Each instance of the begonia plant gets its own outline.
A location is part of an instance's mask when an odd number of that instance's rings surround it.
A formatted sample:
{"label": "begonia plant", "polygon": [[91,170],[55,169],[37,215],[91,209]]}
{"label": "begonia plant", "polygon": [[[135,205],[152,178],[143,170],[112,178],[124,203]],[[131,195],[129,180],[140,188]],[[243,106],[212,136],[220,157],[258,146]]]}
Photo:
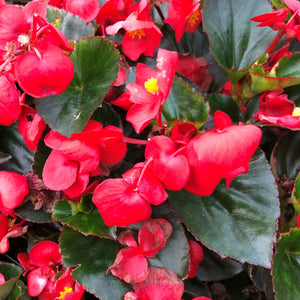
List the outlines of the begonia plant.
{"label": "begonia plant", "polygon": [[247,299],[294,300],[300,297],[300,0],[136,0],[0,0],[0,299],[77,300],[192,300]]}

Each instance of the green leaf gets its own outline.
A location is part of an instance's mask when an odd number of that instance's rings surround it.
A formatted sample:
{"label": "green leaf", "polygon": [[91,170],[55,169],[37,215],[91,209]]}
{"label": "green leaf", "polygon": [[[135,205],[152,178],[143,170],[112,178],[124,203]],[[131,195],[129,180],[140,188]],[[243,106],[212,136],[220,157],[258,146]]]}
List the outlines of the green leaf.
{"label": "green leaf", "polygon": [[217,252],[222,256],[229,256],[239,260],[267,267],[271,267],[272,245],[275,237],[276,223],[279,213],[279,203],[277,197],[277,192],[274,178],[267,163],[263,154],[258,150],[250,161],[248,174],[243,174],[235,178],[227,191],[224,181],[218,185],[214,192],[211,196],[205,197],[197,196],[184,190],[177,192],[169,191],[170,197],[170,202],[176,213],[194,235],[209,248]]}
{"label": "green leaf", "polygon": [[0,151],[9,154],[12,158],[4,164],[0,165],[0,170],[3,170],[15,172],[23,174],[27,172],[31,171],[31,166],[33,162],[33,156],[34,152],[28,149],[27,145],[24,142],[23,137],[18,131],[18,126],[17,121],[10,126],[3,127],[0,132]]}
{"label": "green leaf", "polygon": [[123,300],[124,294],[130,290],[130,286],[110,273],[106,274],[107,270],[113,263],[119,250],[118,244],[111,240],[99,238],[95,236],[85,236],[77,231],[65,226],[60,239],[60,247],[63,258],[63,263],[66,268],[74,266],[78,266],[74,271],[73,269],[72,275],[83,285],[86,290],[103,300]]}
{"label": "green leaf", "polygon": [[94,30],[91,24],[87,24],[84,20],[79,17],[72,14],[63,10],[62,9],[62,13],[60,25],[60,30],[66,37],[69,40],[79,41],[83,38],[90,37],[94,35]]}
{"label": "green leaf", "polygon": [[111,125],[122,128],[122,126],[120,117],[113,108],[110,104],[103,102],[101,106],[94,112],[91,118],[91,119],[95,120],[99,122],[105,127],[109,125]]}
{"label": "green leaf", "polygon": [[0,285],[0,299],[6,299],[9,294],[11,293],[23,271],[22,269],[13,264],[3,263],[1,261],[0,266],[0,273],[4,275],[5,279],[5,283],[2,285]]}
{"label": "green leaf", "polygon": [[218,281],[230,278],[234,276],[243,271],[243,265],[239,262],[235,260],[228,258],[222,258],[217,254],[215,252],[211,251],[205,247],[202,247],[204,254],[203,260],[201,262],[198,267],[198,271],[196,277],[198,279],[201,281]]}
{"label": "green leaf", "polygon": [[181,119],[186,118],[190,121],[196,122],[203,123],[207,120],[208,110],[208,104],[204,100],[201,95],[197,93],[194,89],[190,88],[184,81],[175,76],[173,82],[169,95],[166,101],[162,107],[162,114],[166,121],[177,120]]}
{"label": "green leaf", "polygon": [[102,100],[109,89],[112,83],[117,78],[119,56],[117,51],[112,43],[102,38],[86,38],[77,43],[75,47],[75,51],[70,56],[74,66],[74,77],[71,83],[65,92],[59,95],[42,98],[36,100],[36,106],[38,112],[53,130],[57,131],[66,136],[70,136],[73,132],[81,132],[86,124],[88,120],[97,107],[101,105]]}
{"label": "green leaf", "polygon": [[28,202],[23,205],[16,208],[15,209],[14,211],[18,216],[23,218],[28,221],[36,223],[48,223],[53,222],[51,214],[46,212],[42,209],[38,210],[34,210],[34,207],[30,200]]}
{"label": "green leaf", "polygon": [[224,67],[235,70],[242,70],[251,64],[261,56],[270,44],[276,33],[271,29],[267,27],[256,27],[257,23],[250,20],[252,17],[266,13],[271,12],[273,7],[266,1],[260,0],[249,0],[245,1],[239,0],[210,0],[205,2],[203,10],[203,17],[202,19],[204,30],[208,35],[210,42],[211,51],[219,63]]}
{"label": "green leaf", "polygon": [[18,280],[14,288],[7,298],[6,300],[30,300],[31,298],[28,294],[27,287],[22,280]]}
{"label": "green leaf", "polygon": [[254,92],[259,93],[267,91],[275,90],[300,84],[300,53],[295,53],[288,57],[284,57],[280,60],[279,65],[276,70],[276,77],[266,75],[255,72],[256,68],[250,73],[251,79],[251,88]]}
{"label": "green leaf", "polygon": [[292,203],[294,207],[296,214],[296,215],[300,214],[300,173],[299,173],[296,179],[296,180],[291,197]]}
{"label": "green leaf", "polygon": [[251,266],[251,278],[255,284],[260,290],[265,292],[266,295],[268,300],[275,300],[274,296],[272,278],[270,269],[263,268],[259,266]]}
{"label": "green leaf", "polygon": [[281,138],[278,142],[272,154],[272,163],[278,175],[281,176],[286,175],[290,179],[295,179],[298,174],[300,166],[300,151],[299,153],[300,145],[300,132],[291,132],[290,134]]}
{"label": "green leaf", "polygon": [[170,209],[166,203],[165,203],[157,207],[153,207],[153,212],[152,217],[157,218],[161,218],[165,219],[171,223],[172,227],[172,235],[167,241],[165,245],[158,253],[154,258],[149,259],[151,266],[161,267],[173,270],[177,275],[178,277],[182,279],[186,277],[189,269],[189,264],[190,260],[189,255],[189,248],[185,234],[184,230],[177,217],[172,213]]}
{"label": "green leaf", "polygon": [[232,98],[227,95],[223,94],[212,94],[208,96],[207,96],[205,100],[209,102],[210,110],[210,114],[213,116],[216,110],[219,110],[224,112],[229,115],[234,123],[238,123],[241,119],[242,113],[238,105],[234,102]]}
{"label": "green leaf", "polygon": [[276,252],[273,259],[273,265],[272,272],[275,292],[277,300],[291,300],[300,299],[300,234],[300,229],[293,229],[288,233],[282,234],[278,241],[276,245]]}
{"label": "green leaf", "polygon": [[57,8],[51,7],[47,7],[47,16],[46,21],[49,23],[53,22],[55,19],[56,21],[56,19],[61,17],[61,13],[59,9]]}
{"label": "green leaf", "polygon": [[[72,207],[67,200],[58,201],[54,208],[53,213],[53,218],[63,223],[68,225],[74,229],[80,231],[81,233],[89,235],[90,234],[111,239],[116,239],[115,227],[107,227],[104,222],[98,210],[92,203],[91,199],[92,195],[88,194],[90,195],[84,196],[81,203],[72,202]],[[83,210],[83,206],[85,207]]]}

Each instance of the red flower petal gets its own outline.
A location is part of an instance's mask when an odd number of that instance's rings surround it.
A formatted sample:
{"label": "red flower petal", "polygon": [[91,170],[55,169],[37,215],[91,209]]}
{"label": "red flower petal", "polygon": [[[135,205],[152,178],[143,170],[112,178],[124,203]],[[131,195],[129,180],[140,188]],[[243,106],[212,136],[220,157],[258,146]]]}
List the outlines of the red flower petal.
{"label": "red flower petal", "polygon": [[74,15],[77,15],[83,19],[88,23],[95,19],[99,12],[100,8],[98,0],[66,0],[65,4],[65,8],[66,10]]}
{"label": "red flower petal", "polygon": [[58,191],[61,190],[65,190],[69,188],[76,180],[78,168],[78,163],[70,160],[64,155],[59,151],[53,149],[48,157],[44,166],[42,175],[44,184],[50,189]]}
{"label": "red flower petal", "polygon": [[59,94],[65,91],[73,78],[73,64],[69,56],[60,49],[54,46],[49,45],[46,49],[38,49],[41,55],[40,59],[35,52],[28,52],[19,56],[15,64],[15,75],[18,82],[25,93],[37,98],[50,96]]}
{"label": "red flower petal", "polygon": [[118,277],[128,283],[134,283],[143,281],[147,278],[148,274],[148,262],[146,258],[140,252],[138,248],[129,247],[120,250],[113,265],[108,269],[113,275]]}
{"label": "red flower petal", "polygon": [[135,239],[134,238],[132,231],[128,229],[129,230],[123,231],[122,231],[118,237],[118,242],[123,245],[125,245],[131,247],[138,247],[138,245]]}
{"label": "red flower petal", "polygon": [[60,263],[62,258],[60,253],[58,244],[52,241],[46,240],[47,241],[42,241],[34,245],[31,249],[29,254],[29,258],[32,264],[39,267],[50,266],[55,264]]}
{"label": "red flower petal", "polygon": [[31,273],[27,276],[28,294],[29,296],[36,297],[40,295],[46,286],[48,282],[48,279],[46,275],[43,275],[40,268],[39,268],[29,272]]}
{"label": "red flower petal", "polygon": [[0,213],[0,241],[7,233],[9,228],[9,224],[8,217],[5,215]]}
{"label": "red flower petal", "polygon": [[188,278],[192,278],[196,276],[198,268],[198,264],[202,261],[203,257],[203,252],[202,248],[197,242],[190,240],[188,240],[189,246],[190,263],[189,265]]}
{"label": "red flower petal", "polygon": [[23,176],[14,172],[0,171],[0,210],[5,214],[12,210],[21,204],[24,198],[28,192],[28,187],[26,178]]}

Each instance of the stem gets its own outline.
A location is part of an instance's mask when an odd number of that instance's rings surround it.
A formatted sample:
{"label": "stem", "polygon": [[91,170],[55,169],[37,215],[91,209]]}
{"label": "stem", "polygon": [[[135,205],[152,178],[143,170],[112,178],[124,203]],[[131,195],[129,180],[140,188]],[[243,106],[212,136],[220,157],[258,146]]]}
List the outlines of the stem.
{"label": "stem", "polygon": [[155,5],[154,6],[160,17],[162,21],[163,23],[165,19],[163,14],[159,6]]}
{"label": "stem", "polygon": [[135,190],[137,191],[138,189],[138,187],[145,172],[149,164],[153,159],[153,157],[150,157],[150,158],[145,164],[140,175],[137,183],[136,186]]}
{"label": "stem", "polygon": [[279,42],[283,36],[284,35],[284,31],[283,30],[279,30],[278,32],[265,52],[266,54],[270,54],[274,49]]}
{"label": "stem", "polygon": [[134,144],[139,145],[147,145],[148,141],[144,140],[142,140],[126,137],[124,135],[122,141],[126,143]]}

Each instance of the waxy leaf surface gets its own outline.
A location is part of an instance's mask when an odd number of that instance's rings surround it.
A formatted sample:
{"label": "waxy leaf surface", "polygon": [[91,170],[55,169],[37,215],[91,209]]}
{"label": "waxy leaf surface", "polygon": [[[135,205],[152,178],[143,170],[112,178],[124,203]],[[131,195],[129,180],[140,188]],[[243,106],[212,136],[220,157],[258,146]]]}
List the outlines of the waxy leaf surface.
{"label": "waxy leaf surface", "polygon": [[276,245],[276,252],[273,261],[272,273],[273,277],[274,284],[274,288],[277,300],[294,300],[300,298],[300,233],[300,228],[295,228],[297,229],[293,229],[288,233],[281,235]]}
{"label": "waxy leaf surface", "polygon": [[255,61],[259,56],[263,54],[275,36],[276,32],[267,27],[256,27],[257,23],[250,21],[252,17],[266,13],[271,12],[272,8],[268,2],[263,0],[249,0],[245,1],[235,0],[210,0],[205,2],[203,10],[203,27],[205,32],[207,32],[210,42],[211,51],[217,60],[223,67],[237,71],[245,68]]}
{"label": "waxy leaf surface", "polygon": [[261,152],[259,150],[252,158],[249,165],[249,173],[241,175],[235,178],[227,192],[224,181],[218,185],[214,192],[211,196],[205,197],[197,196],[184,190],[177,192],[169,191],[171,205],[179,217],[187,226],[195,236],[209,248],[217,252],[222,256],[229,256],[239,260],[268,267],[271,266],[272,248],[275,237],[276,224],[279,213],[279,203],[277,197],[277,191],[275,185],[275,181],[269,166]]}
{"label": "waxy leaf surface", "polygon": [[108,268],[112,266],[118,252],[120,250],[117,243],[111,240],[95,237],[97,236],[85,236],[77,231],[65,226],[60,237],[60,247],[63,258],[63,263],[65,267],[78,266],[72,273],[72,276],[82,284],[86,290],[93,294],[98,298],[102,300],[123,300],[123,295],[130,289],[129,286],[119,279],[111,274],[106,274]]}
{"label": "waxy leaf surface", "polygon": [[0,299],[7,299],[8,295],[11,293],[15,286],[18,280],[22,273],[22,269],[13,264],[1,263],[0,266],[0,273],[4,275],[5,279],[5,283],[4,284],[0,286]]}
{"label": "waxy leaf surface", "polygon": [[65,92],[59,95],[47,97],[36,100],[37,108],[38,112],[53,130],[58,132],[66,136],[70,136],[73,132],[81,132],[92,114],[97,107],[101,105],[103,98],[108,91],[112,83],[117,78],[119,56],[112,43],[102,38],[87,38],[82,40],[75,45],[75,50],[70,57],[74,66],[74,78]]}

